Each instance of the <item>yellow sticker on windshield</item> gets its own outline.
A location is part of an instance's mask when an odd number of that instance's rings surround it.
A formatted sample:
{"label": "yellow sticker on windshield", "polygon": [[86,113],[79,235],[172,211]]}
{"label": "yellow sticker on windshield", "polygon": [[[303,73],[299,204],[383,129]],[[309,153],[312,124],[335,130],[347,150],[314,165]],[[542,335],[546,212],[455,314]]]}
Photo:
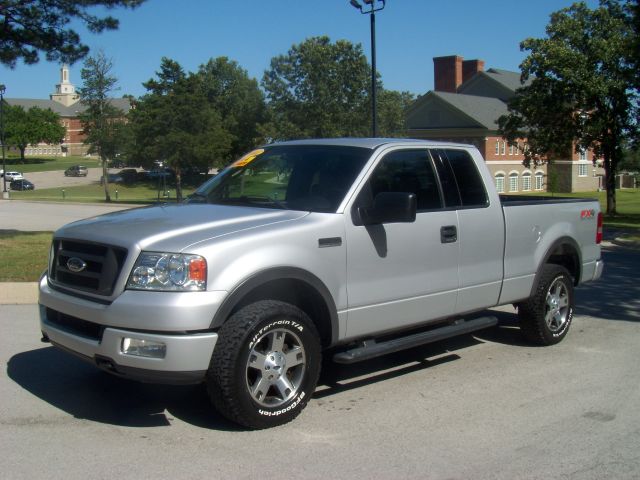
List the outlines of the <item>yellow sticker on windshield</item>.
{"label": "yellow sticker on windshield", "polygon": [[265,151],[264,149],[257,149],[248,153],[235,162],[232,166],[235,167],[243,167],[250,163],[251,162]]}

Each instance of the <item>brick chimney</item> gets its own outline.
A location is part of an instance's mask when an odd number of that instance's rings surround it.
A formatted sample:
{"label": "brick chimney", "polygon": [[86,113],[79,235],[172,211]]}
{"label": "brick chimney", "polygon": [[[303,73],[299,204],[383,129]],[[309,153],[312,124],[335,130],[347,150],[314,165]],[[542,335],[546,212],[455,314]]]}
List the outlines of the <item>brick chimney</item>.
{"label": "brick chimney", "polygon": [[458,87],[462,82],[463,58],[459,56],[455,55],[453,56],[433,57],[434,67],[434,90],[437,91],[456,93]]}
{"label": "brick chimney", "polygon": [[473,60],[464,60],[462,63],[462,83],[466,82],[476,74],[483,71],[485,62],[483,60],[475,59]]}

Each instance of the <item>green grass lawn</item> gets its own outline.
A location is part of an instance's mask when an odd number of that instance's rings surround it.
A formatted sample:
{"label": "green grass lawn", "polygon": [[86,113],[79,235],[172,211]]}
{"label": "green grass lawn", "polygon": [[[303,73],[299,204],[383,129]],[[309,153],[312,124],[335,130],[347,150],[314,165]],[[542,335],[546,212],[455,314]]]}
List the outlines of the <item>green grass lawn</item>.
{"label": "green grass lawn", "polygon": [[52,236],[52,232],[23,232],[0,230],[0,249],[3,253],[3,259],[0,263],[0,282],[26,282],[37,281],[42,273],[47,267],[48,255]]}
{"label": "green grass lawn", "polygon": [[[617,215],[612,216],[604,214],[604,223],[605,227],[627,229],[636,229],[640,230],[640,189],[617,189],[616,193]],[[606,192],[583,192],[554,194],[558,197],[587,198],[597,198],[600,203],[602,212],[606,212]],[[547,192],[536,192],[528,195],[537,196],[550,196],[551,194]]]}
{"label": "green grass lawn", "polygon": [[7,171],[18,171],[22,173],[26,173],[46,171],[65,170],[71,166],[79,164],[91,168],[100,166],[97,158],[80,156],[69,156],[67,157],[27,157],[24,163],[19,163],[21,158],[11,157],[6,159],[6,163]]}

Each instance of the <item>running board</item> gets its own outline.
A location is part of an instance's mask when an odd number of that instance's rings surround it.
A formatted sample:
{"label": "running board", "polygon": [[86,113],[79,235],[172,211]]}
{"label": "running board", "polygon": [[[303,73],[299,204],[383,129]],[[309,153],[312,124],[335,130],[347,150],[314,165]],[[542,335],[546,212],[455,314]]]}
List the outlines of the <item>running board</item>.
{"label": "running board", "polygon": [[422,332],[394,339],[379,343],[372,339],[364,341],[361,346],[342,352],[335,354],[332,359],[337,363],[346,364],[355,363],[391,353],[442,340],[452,337],[469,333],[482,329],[494,326],[498,323],[498,318],[491,316],[486,316],[464,321]]}

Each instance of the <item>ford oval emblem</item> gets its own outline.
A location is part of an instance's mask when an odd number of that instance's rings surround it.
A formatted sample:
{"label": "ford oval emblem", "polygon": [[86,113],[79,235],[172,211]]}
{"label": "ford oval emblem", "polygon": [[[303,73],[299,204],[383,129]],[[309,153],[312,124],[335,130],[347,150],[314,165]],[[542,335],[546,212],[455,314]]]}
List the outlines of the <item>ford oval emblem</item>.
{"label": "ford oval emblem", "polygon": [[68,269],[73,272],[77,273],[81,272],[86,269],[87,265],[86,262],[81,259],[77,257],[71,257],[67,262],[66,264]]}

